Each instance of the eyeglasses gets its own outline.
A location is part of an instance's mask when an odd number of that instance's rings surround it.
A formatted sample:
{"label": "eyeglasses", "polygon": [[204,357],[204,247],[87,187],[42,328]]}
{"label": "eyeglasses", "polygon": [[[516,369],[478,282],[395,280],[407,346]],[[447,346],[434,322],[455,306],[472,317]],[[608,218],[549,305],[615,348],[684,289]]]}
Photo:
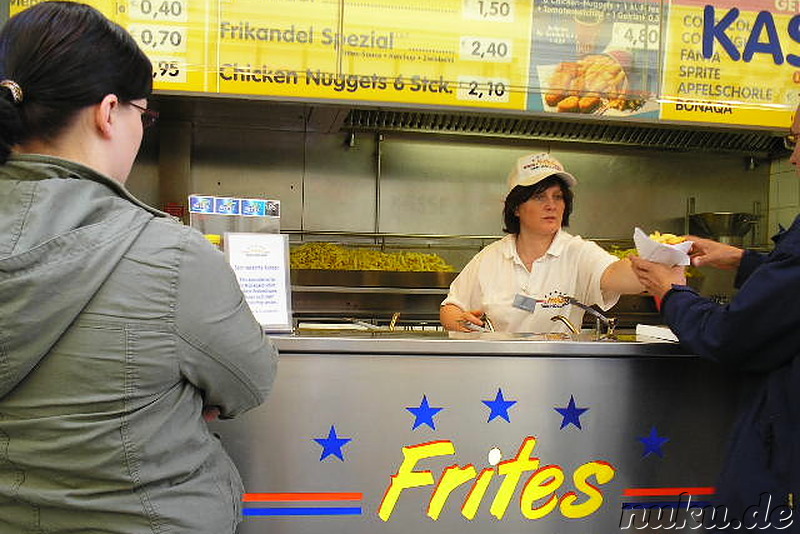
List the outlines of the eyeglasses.
{"label": "eyeglasses", "polygon": [[800,134],[794,133],[789,133],[783,137],[784,147],[788,150],[792,151],[794,150],[798,140],[800,138]]}
{"label": "eyeglasses", "polygon": [[157,121],[159,117],[159,113],[155,110],[149,109],[139,105],[132,102],[126,102],[130,105],[141,111],[141,119],[144,130],[154,125]]}

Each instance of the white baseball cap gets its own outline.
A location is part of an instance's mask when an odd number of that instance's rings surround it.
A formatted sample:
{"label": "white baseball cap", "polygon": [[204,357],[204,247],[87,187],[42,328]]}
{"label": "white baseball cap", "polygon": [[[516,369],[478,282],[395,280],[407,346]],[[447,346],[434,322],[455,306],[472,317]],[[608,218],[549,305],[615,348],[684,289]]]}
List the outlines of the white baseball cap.
{"label": "white baseball cap", "polygon": [[577,183],[576,178],[565,171],[563,165],[556,159],[548,153],[539,153],[537,154],[529,154],[518,159],[508,178],[509,191],[518,186],[528,186],[533,185],[550,176],[556,176],[562,178],[569,187],[574,187]]}

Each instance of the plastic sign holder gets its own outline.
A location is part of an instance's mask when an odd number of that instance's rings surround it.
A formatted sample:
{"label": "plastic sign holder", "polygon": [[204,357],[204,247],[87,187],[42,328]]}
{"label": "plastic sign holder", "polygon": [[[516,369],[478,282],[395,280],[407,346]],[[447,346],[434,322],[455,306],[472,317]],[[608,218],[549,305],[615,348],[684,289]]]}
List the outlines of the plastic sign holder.
{"label": "plastic sign holder", "polygon": [[267,332],[292,332],[291,296],[288,235],[279,234],[259,233],[225,233],[225,255],[235,274],[247,302],[257,320]]}

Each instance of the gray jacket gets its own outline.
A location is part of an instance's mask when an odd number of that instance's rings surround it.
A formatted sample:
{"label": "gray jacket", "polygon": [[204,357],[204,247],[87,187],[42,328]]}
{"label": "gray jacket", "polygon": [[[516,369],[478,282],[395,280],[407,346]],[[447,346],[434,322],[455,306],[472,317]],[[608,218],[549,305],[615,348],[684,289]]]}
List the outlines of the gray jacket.
{"label": "gray jacket", "polygon": [[68,532],[133,534],[148,533],[223,534],[233,532],[240,516],[242,484],[235,467],[200,415],[203,406],[220,406],[223,419],[235,416],[260,404],[272,387],[278,353],[254,319],[222,254],[198,233],[134,199],[121,185],[79,164],[51,157],[14,155],[0,170],[0,530],[3,534]]}

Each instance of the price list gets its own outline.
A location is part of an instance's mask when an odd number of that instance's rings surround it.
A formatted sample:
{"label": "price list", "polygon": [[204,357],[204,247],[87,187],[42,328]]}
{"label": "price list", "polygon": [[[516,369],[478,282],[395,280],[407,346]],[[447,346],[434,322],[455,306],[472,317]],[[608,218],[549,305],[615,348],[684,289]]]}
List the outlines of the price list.
{"label": "price list", "polygon": [[180,0],[116,0],[115,5],[115,20],[128,30],[153,63],[154,72],[153,76],[155,89],[206,92],[212,89],[214,80],[208,73],[209,59],[209,48],[212,44],[214,33],[209,31],[207,19],[211,2]]}
{"label": "price list", "polygon": [[454,106],[496,107],[506,109],[524,109],[527,82],[528,42],[530,19],[529,3],[515,0],[442,0],[435,2],[416,0],[374,0],[355,2],[277,0],[266,4],[252,0],[221,4],[218,51],[220,91],[225,93],[254,94],[308,98],[324,98]]}
{"label": "price list", "polygon": [[797,2],[777,1],[768,5],[755,1],[702,3],[695,0],[674,1],[671,7],[665,56],[665,70],[661,118],[673,120],[778,127],[786,127],[797,104],[800,91],[800,23],[797,17]]}

